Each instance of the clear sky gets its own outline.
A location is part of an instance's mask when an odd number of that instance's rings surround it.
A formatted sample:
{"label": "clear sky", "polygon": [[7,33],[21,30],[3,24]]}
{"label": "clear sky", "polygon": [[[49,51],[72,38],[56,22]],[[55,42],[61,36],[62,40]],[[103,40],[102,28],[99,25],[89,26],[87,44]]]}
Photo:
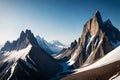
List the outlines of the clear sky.
{"label": "clear sky", "polygon": [[0,44],[4,44],[7,40],[13,41],[11,40],[16,40],[19,36],[21,31],[27,29],[31,29],[32,31],[35,35],[39,35],[49,41],[54,40],[58,40],[66,44],[68,44],[72,42],[73,40],[78,39],[81,35],[82,30],[85,23],[92,17],[96,10],[98,10],[100,11],[104,21],[108,18],[112,21],[113,25],[120,29],[120,0],[0,0]]}

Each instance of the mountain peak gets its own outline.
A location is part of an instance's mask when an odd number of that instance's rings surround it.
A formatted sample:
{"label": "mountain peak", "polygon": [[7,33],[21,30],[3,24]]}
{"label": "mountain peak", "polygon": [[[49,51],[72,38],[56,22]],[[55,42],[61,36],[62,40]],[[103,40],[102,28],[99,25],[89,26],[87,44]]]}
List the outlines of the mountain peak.
{"label": "mountain peak", "polygon": [[112,24],[112,23],[109,18],[105,21],[105,22],[110,25]]}
{"label": "mountain peak", "polygon": [[97,10],[94,15],[93,20],[94,18],[97,19],[98,23],[102,23],[103,21],[102,20],[101,13]]}
{"label": "mountain peak", "polygon": [[28,34],[32,34],[31,30],[26,29],[25,33]]}
{"label": "mountain peak", "polygon": [[94,15],[99,16],[101,16],[101,14],[97,9]]}
{"label": "mountain peak", "polygon": [[38,46],[37,40],[35,39],[34,35],[31,31],[31,30],[26,29],[25,33],[23,30],[21,33],[19,38],[11,43],[8,41],[6,43],[2,49],[0,50],[5,51],[9,51],[16,50],[20,50],[25,48],[30,44],[33,46]]}
{"label": "mountain peak", "polygon": [[96,11],[94,15],[93,14],[93,18],[92,18],[86,23],[85,27],[87,30],[83,32],[87,32],[86,31],[90,33],[90,36],[92,36],[96,34],[101,30],[99,29],[103,29],[104,27],[101,15],[99,11]]}
{"label": "mountain peak", "polygon": [[25,34],[23,30],[20,35],[20,37],[23,37]]}
{"label": "mountain peak", "polygon": [[21,32],[20,37],[21,38],[22,37],[26,37],[29,41],[30,37],[34,37],[34,35],[31,31],[31,30],[26,29],[26,30]]}
{"label": "mountain peak", "polygon": [[21,35],[19,39],[20,39],[20,41],[24,42],[22,43],[27,42],[24,44],[29,43],[27,44],[31,43],[30,44],[35,46],[36,44],[37,46],[37,42],[35,38],[33,32],[32,34],[31,30],[26,29],[24,33],[24,31],[21,32]]}
{"label": "mountain peak", "polygon": [[100,11],[98,10],[96,10],[95,14],[100,14]]}

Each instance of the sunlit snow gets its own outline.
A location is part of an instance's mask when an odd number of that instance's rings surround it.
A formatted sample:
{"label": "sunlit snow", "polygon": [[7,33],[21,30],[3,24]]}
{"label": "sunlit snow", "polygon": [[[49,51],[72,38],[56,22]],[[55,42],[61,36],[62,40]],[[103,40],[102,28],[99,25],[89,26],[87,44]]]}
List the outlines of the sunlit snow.
{"label": "sunlit snow", "polygon": [[[117,48],[110,52],[105,56],[101,59],[94,63],[86,67],[81,68],[73,70],[76,71],[76,73],[81,72],[92,69],[96,68],[109,64],[120,60],[120,46],[117,47]],[[114,56],[114,57],[113,58],[113,56]]]}
{"label": "sunlit snow", "polygon": [[32,46],[29,44],[27,48],[17,51],[15,50],[10,52],[4,53],[6,54],[10,54],[5,56],[7,57],[3,60],[4,62],[9,61],[14,61],[14,62],[18,60],[19,58],[24,59],[25,59],[25,57],[28,53],[30,50]]}

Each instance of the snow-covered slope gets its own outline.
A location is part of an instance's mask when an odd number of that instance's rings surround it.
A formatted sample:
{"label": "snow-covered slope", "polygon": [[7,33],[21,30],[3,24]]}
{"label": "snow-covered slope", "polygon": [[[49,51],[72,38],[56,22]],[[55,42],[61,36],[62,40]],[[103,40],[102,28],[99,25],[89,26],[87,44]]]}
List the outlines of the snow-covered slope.
{"label": "snow-covered slope", "polygon": [[26,32],[22,31],[19,38],[11,43],[8,40],[6,43],[2,49],[1,49],[0,53],[3,53],[1,54],[0,55],[0,80],[18,80],[46,80],[56,75],[57,72],[62,71],[62,67],[57,63],[55,59],[41,48],[38,43],[34,35],[30,30],[28,30],[24,31]]}
{"label": "snow-covered slope", "polygon": [[44,49],[44,50],[50,54],[59,53],[64,47],[65,49],[65,45],[64,45],[58,41],[53,40],[52,42],[48,42],[43,38],[39,37],[41,36],[36,36],[37,41],[40,47]]}
{"label": "snow-covered slope", "polygon": [[[103,22],[102,17],[99,11],[96,11],[92,18],[86,22],[86,23],[83,28],[82,34],[78,40],[77,45],[73,47],[75,48],[70,47],[66,50],[62,51],[62,53],[56,56],[55,57],[55,58],[63,61],[63,59],[65,60],[70,67],[69,69],[75,69],[80,67],[84,65],[84,66],[89,65],[93,63],[99,59],[103,57],[108,53],[120,45],[120,31],[112,25],[111,21],[109,20],[104,21]],[[69,52],[70,56],[63,56],[62,54],[66,55],[66,53],[68,54]],[[111,36],[110,34],[111,32]],[[72,52],[71,50],[72,48]]]}
{"label": "snow-covered slope", "polygon": [[50,41],[49,43],[56,46],[60,48],[64,48],[67,47],[67,46],[57,40],[52,40],[54,41]]}
{"label": "snow-covered slope", "polygon": [[118,47],[110,52],[105,56],[96,62],[88,66],[81,68],[73,70],[77,72],[76,73],[82,72],[88,70],[96,68],[101,67],[108,64],[115,62],[120,60],[120,46],[118,46]]}
{"label": "snow-covered slope", "polygon": [[24,49],[22,49],[18,51],[15,50],[10,52],[7,52],[3,54],[5,56],[3,57],[7,57],[3,60],[3,62],[10,61],[10,62],[14,61],[15,63],[19,58],[20,60],[20,58],[25,60],[26,55],[28,54],[31,49],[32,45],[30,44],[29,43],[28,47],[27,47]]}
{"label": "snow-covered slope", "polygon": [[120,80],[120,73],[115,74],[117,75],[112,76],[109,80]]}
{"label": "snow-covered slope", "polygon": [[78,69],[66,70],[67,71],[63,73],[65,74],[66,73],[73,73],[69,75],[66,75],[68,76],[62,78],[61,80],[118,80],[120,79],[119,75],[120,77],[120,46],[118,46],[118,47],[110,52],[102,58],[92,64],[91,64],[87,66],[82,66],[79,68]]}

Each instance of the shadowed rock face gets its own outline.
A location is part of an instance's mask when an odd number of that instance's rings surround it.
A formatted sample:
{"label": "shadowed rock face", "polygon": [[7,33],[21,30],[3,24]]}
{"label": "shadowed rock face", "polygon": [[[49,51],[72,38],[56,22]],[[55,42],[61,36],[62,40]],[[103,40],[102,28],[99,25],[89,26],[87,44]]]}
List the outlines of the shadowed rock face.
{"label": "shadowed rock face", "polygon": [[[14,52],[8,55],[8,56],[3,57],[1,58],[0,56],[0,79],[2,80],[6,80],[8,79],[13,80],[17,80],[15,79],[20,80],[47,80],[52,77],[55,77],[58,72],[62,71],[62,67],[57,63],[55,59],[52,58],[54,57],[52,57],[39,46],[36,39],[33,34],[30,30],[26,30],[24,33],[22,30],[20,37],[21,38],[18,38],[15,42],[14,40],[11,44],[8,40],[2,49],[1,51],[3,52],[6,51],[15,51],[13,50],[18,51],[26,49],[30,44],[32,46],[28,52],[25,56],[26,57],[22,58],[21,57],[16,59],[16,60],[11,61],[6,61],[4,63],[4,59],[8,58],[8,60],[9,60],[9,55],[10,55],[12,55],[13,60],[17,55],[13,56],[12,54],[18,54],[19,57],[19,54],[22,54],[17,52],[15,53]],[[24,54],[22,55],[24,56]]]}
{"label": "shadowed rock face", "polygon": [[26,30],[26,32],[22,31],[20,35],[20,39],[19,37],[15,42],[14,40],[11,44],[9,41],[6,42],[3,48],[1,48],[1,51],[6,51],[19,50],[26,48],[29,44],[30,43],[35,46],[38,46],[37,42],[33,34],[30,30]]}
{"label": "shadowed rock face", "polygon": [[[57,63],[51,56],[39,48],[35,47],[32,47],[32,48],[29,53],[26,57],[26,61],[21,59],[19,59],[14,71],[13,76],[12,74],[11,80],[12,80],[16,78],[19,80],[24,80],[22,79],[29,80],[35,80],[33,79],[38,80],[47,80],[52,77],[55,77],[58,72],[62,71],[62,67],[58,64]],[[30,65],[31,65],[33,66],[30,67]],[[34,62],[34,63],[32,62],[33,60]],[[28,64],[29,62],[29,65]]]}
{"label": "shadowed rock face", "polygon": [[[111,20],[108,20],[104,22],[103,22],[99,11],[98,11],[94,14],[93,18],[88,21],[85,25],[83,29],[83,31],[80,42],[79,46],[81,47],[77,48],[79,51],[80,52],[76,54],[79,54],[77,58],[76,56],[76,61],[74,65],[73,63],[73,67],[75,67],[73,68],[80,67],[80,65],[85,64],[90,64],[94,62],[96,60],[102,57],[109,52],[115,48],[111,43],[111,42],[114,43],[118,41],[120,41],[120,37],[116,35],[118,35],[119,34],[120,36],[120,34],[119,30],[118,30],[114,27],[110,21]],[[110,34],[111,32],[111,36]]]}
{"label": "shadowed rock face", "polygon": [[[58,62],[62,63],[60,62],[65,62],[69,60],[71,57],[73,53],[77,47],[78,45],[78,43],[75,39],[71,44],[69,48],[65,49],[67,48],[65,48],[59,53],[55,55],[55,57],[58,61]],[[57,56],[58,56],[58,57],[57,58]]]}
{"label": "shadowed rock face", "polygon": [[[118,46],[114,46],[113,44],[118,44],[116,43],[120,41],[120,36],[117,35],[120,35],[120,31],[114,27],[109,19],[104,22],[103,23],[101,15],[99,11],[95,11],[97,12],[93,15],[93,18],[92,18],[88,21],[87,22],[84,26],[82,34],[78,41],[77,46],[74,47],[74,51],[73,49],[71,55],[73,55],[77,54],[77,55],[73,60],[76,62],[69,68],[77,68],[81,66],[82,65],[88,65],[92,63],[98,59],[102,57],[106,54]],[[71,50],[66,51],[68,52]],[[69,58],[71,57],[70,55]],[[73,48],[72,46],[71,48]]]}
{"label": "shadowed rock face", "polygon": [[[83,29],[83,31],[80,42],[79,46],[81,46],[77,49],[79,50],[79,54],[78,52],[79,55],[76,60],[76,63],[72,65],[75,67],[78,67],[83,64],[90,64],[94,62],[96,60],[102,57],[109,52],[115,48],[111,43],[111,42],[115,44],[116,42],[120,41],[120,37],[116,35],[118,35],[119,34],[120,36],[120,33],[118,29],[115,28],[112,24],[110,20],[108,20],[104,22],[103,22],[99,11],[98,11],[94,14],[93,18],[88,21],[85,25]],[[110,34],[111,32],[111,36]]]}

